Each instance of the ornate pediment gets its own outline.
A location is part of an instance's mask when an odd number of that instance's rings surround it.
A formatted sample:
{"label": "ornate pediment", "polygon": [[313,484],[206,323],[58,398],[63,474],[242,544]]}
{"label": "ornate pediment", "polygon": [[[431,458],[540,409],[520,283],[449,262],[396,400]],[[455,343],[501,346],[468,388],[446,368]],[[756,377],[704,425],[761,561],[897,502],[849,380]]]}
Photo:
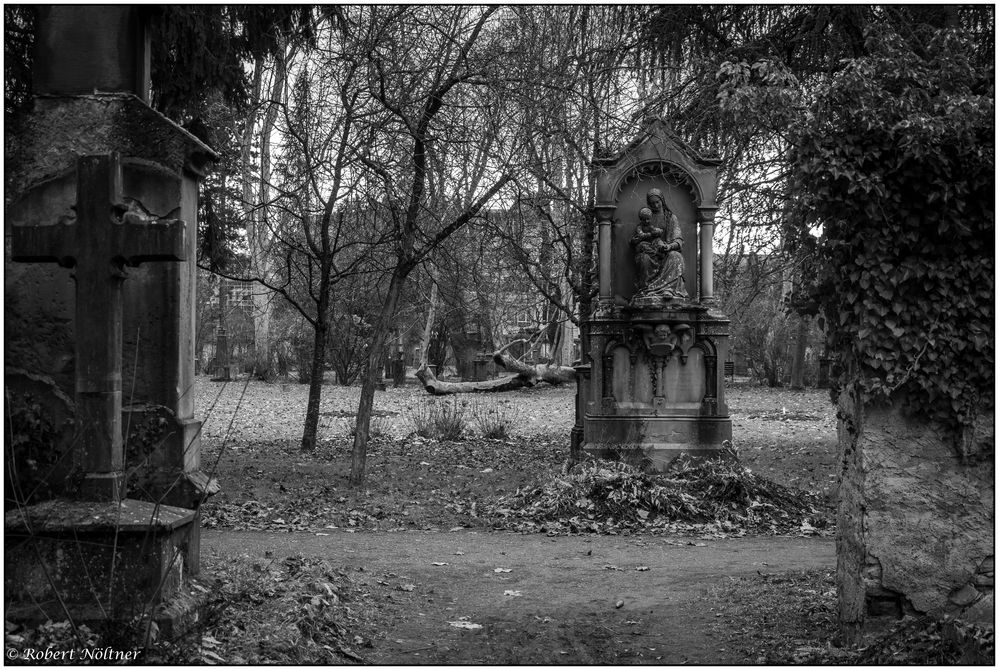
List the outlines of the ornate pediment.
{"label": "ornate pediment", "polygon": [[613,206],[623,185],[630,179],[660,177],[667,183],[687,189],[695,206],[699,208],[716,208],[717,170],[721,160],[701,156],[679,138],[661,118],[653,117],[645,121],[642,130],[632,142],[618,153],[592,161],[592,166],[597,178],[597,206]]}

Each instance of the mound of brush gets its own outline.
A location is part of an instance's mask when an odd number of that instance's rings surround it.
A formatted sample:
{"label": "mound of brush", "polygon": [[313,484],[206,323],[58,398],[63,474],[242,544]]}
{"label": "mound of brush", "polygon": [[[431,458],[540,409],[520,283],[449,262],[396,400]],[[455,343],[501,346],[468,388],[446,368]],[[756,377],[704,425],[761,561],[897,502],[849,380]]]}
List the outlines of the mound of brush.
{"label": "mound of brush", "polygon": [[648,473],[619,461],[589,460],[578,464],[535,488],[519,491],[500,500],[493,510],[501,526],[521,530],[543,530],[551,532],[611,532],[624,529],[703,530],[706,525],[725,533],[740,533],[819,534],[828,522],[820,516],[818,496],[770,481],[749,471],[733,457],[695,458],[682,455],[663,473]]}

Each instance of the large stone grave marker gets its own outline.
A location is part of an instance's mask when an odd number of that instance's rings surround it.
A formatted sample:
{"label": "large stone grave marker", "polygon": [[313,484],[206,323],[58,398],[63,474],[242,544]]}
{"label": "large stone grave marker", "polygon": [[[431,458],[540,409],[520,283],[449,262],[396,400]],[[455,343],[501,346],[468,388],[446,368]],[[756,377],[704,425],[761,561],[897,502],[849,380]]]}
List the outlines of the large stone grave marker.
{"label": "large stone grave marker", "polygon": [[75,269],[75,432],[77,441],[75,452],[84,475],[80,495],[101,500],[118,500],[123,486],[122,397],[122,282],[127,276],[127,267],[150,261],[182,261],[186,259],[185,224],[180,220],[144,220],[130,215],[122,197],[122,178],[119,154],[85,156],[79,159],[76,183],[77,199],[75,219],[48,225],[18,225],[11,230],[11,258],[21,262],[54,262],[64,267]]}
{"label": "large stone grave marker", "polygon": [[702,455],[717,453],[732,434],[724,393],[724,368],[718,363],[727,359],[729,321],[713,307],[712,244],[718,161],[702,158],[677,139],[660,119],[648,121],[640,135],[618,155],[594,162],[598,240],[597,260],[599,299],[588,325],[588,348],[578,368],[577,418],[572,437],[573,451],[623,460],[661,471],[680,453]]}
{"label": "large stone grave marker", "polygon": [[[66,466],[55,471],[66,478],[51,488],[63,497],[46,501],[22,500],[5,515],[8,617],[88,620],[153,614],[170,624],[183,609],[185,578],[198,570],[198,523],[195,508],[213,485],[199,470],[199,446],[190,390],[193,374],[194,253],[198,180],[213,151],[148,106],[148,45],[139,8],[124,6],[58,6],[39,9],[34,75],[35,105],[27,126],[7,212],[11,260],[62,266],[6,263],[7,330],[5,375],[9,392],[30,381],[31,392],[51,396],[75,417]],[[166,430],[153,445],[125,445],[122,426],[147,417]],[[124,473],[142,466],[148,474],[139,484],[144,500],[124,497],[134,487]],[[152,344],[125,341],[129,333],[144,333]],[[123,415],[123,397],[134,406]]]}

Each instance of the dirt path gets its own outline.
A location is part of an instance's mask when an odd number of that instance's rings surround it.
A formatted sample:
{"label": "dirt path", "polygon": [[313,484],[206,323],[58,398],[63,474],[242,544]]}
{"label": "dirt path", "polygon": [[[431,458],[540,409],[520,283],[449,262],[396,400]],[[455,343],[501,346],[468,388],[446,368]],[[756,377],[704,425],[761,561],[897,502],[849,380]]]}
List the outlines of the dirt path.
{"label": "dirt path", "polygon": [[[204,531],[201,550],[218,554],[280,559],[289,555],[321,556],[353,570],[357,581],[370,590],[378,615],[364,635],[373,639],[373,647],[360,650],[367,662],[378,664],[682,664],[752,664],[730,644],[741,623],[725,614],[721,602],[712,602],[712,591],[738,577],[835,567],[835,548],[831,539],[755,537],[719,539],[667,538],[647,536],[554,537],[486,532],[333,533],[329,534]],[[457,628],[449,622],[477,623],[481,628]]]}

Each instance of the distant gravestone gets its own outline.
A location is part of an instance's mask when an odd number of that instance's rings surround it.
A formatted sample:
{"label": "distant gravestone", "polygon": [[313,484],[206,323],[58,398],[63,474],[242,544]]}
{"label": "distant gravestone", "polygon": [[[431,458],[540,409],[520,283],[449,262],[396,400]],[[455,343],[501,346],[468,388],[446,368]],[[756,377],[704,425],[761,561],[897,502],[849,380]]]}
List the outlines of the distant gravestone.
{"label": "distant gravestone", "polygon": [[823,355],[818,361],[818,370],[816,387],[821,389],[830,387],[830,375],[832,359]]}
{"label": "distant gravestone", "polygon": [[[51,395],[73,415],[69,476],[50,487],[61,498],[37,501],[18,490],[19,504],[5,514],[5,580],[8,618],[89,621],[154,616],[166,634],[192,610],[182,585],[198,570],[199,527],[195,508],[215,486],[200,470],[199,424],[193,417],[194,236],[196,232],[198,180],[215,152],[148,106],[148,45],[139,8],[125,6],[54,6],[39,8],[34,72],[35,104],[23,135],[6,217],[11,241],[9,263],[5,263],[6,378],[10,394],[28,379],[33,393]],[[159,429],[156,442],[126,445],[123,426],[146,419]],[[125,497],[139,489],[145,499]],[[136,471],[147,472],[136,487]]]}
{"label": "distant gravestone", "polygon": [[660,119],[648,121],[641,135],[619,154],[594,162],[598,240],[597,260],[599,295],[595,311],[587,324],[589,347],[582,365],[578,366],[577,421],[572,434],[573,452],[624,460],[649,469],[663,470],[680,453],[703,455],[718,453],[732,434],[724,393],[724,367],[718,363],[728,358],[728,320],[715,309],[712,272],[712,243],[718,161],[703,159],[676,138]]}

